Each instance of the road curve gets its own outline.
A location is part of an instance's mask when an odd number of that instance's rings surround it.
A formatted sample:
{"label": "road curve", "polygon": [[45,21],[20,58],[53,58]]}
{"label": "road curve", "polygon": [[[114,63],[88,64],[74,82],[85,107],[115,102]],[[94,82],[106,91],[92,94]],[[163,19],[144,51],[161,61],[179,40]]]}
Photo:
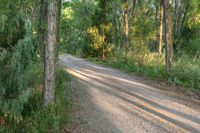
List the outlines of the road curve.
{"label": "road curve", "polygon": [[75,80],[71,85],[74,86],[72,95],[76,105],[73,118],[77,124],[69,131],[76,133],[146,133],[186,133],[184,132],[200,133],[200,102],[192,102],[166,91],[160,90],[140,82],[133,76],[131,76],[123,72],[91,63],[82,59],[67,55],[60,55],[60,64],[73,76]]}

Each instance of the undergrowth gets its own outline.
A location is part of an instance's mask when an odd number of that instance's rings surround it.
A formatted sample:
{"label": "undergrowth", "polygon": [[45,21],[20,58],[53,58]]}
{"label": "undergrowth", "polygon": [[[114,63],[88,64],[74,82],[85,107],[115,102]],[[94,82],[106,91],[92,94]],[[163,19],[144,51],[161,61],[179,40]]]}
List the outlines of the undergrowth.
{"label": "undergrowth", "polygon": [[[28,101],[24,106],[24,110],[22,112],[22,118],[19,122],[15,121],[7,121],[2,118],[4,117],[0,117],[1,123],[0,132],[8,133],[15,132],[20,132],[18,133],[25,132],[41,133],[52,132],[58,133],[60,132],[62,127],[68,123],[70,121],[68,112],[70,103],[69,97],[67,95],[67,91],[66,86],[68,79],[69,81],[69,76],[64,70],[60,69],[59,69],[57,73],[56,85],[56,89],[55,96],[56,94],[56,99],[54,104],[48,107],[44,107],[42,101],[42,88],[41,84],[37,84],[36,86],[37,88],[33,91],[31,96]],[[41,73],[35,73],[36,76],[37,74],[41,76]],[[37,80],[38,76],[37,76],[33,79]]]}
{"label": "undergrowth", "polygon": [[166,72],[165,63],[165,59],[164,55],[158,56],[160,55],[152,54],[148,55],[148,58],[145,64],[140,64],[134,61],[131,56],[127,56],[120,54],[116,54],[107,58],[107,59],[103,61],[98,58],[87,58],[91,61],[96,63],[101,64],[115,68],[128,72],[142,75],[148,78],[163,81],[165,81],[171,84],[178,85],[189,88],[190,89],[200,91],[200,73],[199,69],[200,67],[200,63],[198,58],[192,59],[190,57],[186,56],[179,57],[176,61],[173,62],[172,75],[168,80],[168,77]]}

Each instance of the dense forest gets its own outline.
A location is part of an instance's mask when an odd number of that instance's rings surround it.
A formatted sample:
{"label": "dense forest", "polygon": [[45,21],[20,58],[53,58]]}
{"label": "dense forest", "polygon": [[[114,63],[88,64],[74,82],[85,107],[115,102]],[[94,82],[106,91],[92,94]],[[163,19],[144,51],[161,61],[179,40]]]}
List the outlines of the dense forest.
{"label": "dense forest", "polygon": [[46,132],[47,129],[54,132],[59,132],[62,125],[69,121],[68,114],[63,112],[68,108],[69,100],[65,94],[66,83],[69,78],[68,74],[61,69],[58,64],[59,58],[59,53],[66,53],[79,56],[95,62],[142,75],[146,77],[160,80],[175,85],[179,85],[196,91],[200,90],[200,0],[33,0],[0,0],[0,102],[0,132],[25,132],[29,131],[38,132]]}

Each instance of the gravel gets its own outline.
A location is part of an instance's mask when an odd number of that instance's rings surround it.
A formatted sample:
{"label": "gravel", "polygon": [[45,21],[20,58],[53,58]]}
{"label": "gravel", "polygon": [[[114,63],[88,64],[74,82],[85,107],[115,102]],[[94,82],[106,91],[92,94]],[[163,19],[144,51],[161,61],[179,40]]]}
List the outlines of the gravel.
{"label": "gravel", "polygon": [[69,128],[69,132],[76,133],[186,133],[184,132],[200,133],[200,101],[186,98],[178,94],[175,94],[166,90],[161,90],[146,84],[133,75],[129,75],[123,72],[91,63],[82,59],[68,55],[60,55],[60,63],[73,77],[70,83],[70,94],[73,100],[72,111],[72,118],[73,122]]}

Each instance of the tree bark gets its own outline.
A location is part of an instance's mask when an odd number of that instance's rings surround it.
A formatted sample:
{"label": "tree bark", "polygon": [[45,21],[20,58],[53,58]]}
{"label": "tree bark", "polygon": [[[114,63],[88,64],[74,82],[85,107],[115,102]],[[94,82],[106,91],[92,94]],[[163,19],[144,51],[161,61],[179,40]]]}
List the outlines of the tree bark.
{"label": "tree bark", "polygon": [[124,43],[125,51],[126,55],[128,51],[128,41],[129,31],[128,16],[128,1],[126,0],[124,0],[125,7],[124,8]]}
{"label": "tree bark", "polygon": [[164,0],[163,6],[164,8],[164,12],[165,28],[165,33],[166,49],[166,68],[168,76],[170,77],[171,73],[171,69],[172,53],[173,49],[172,44],[172,39],[171,35],[172,37],[171,33],[172,35],[171,30],[171,22],[170,9],[170,5],[169,0]]}
{"label": "tree bark", "polygon": [[47,31],[45,45],[45,55],[44,74],[44,91],[43,89],[44,105],[47,106],[53,103],[55,98],[54,91],[55,93],[55,89],[56,67],[56,49],[58,42],[58,30],[59,32],[58,25],[59,6],[59,4],[57,0],[52,0],[48,2],[47,21]]}
{"label": "tree bark", "polygon": [[164,1],[160,0],[160,5],[159,18],[160,25],[159,36],[158,50],[159,55],[163,54],[162,53],[162,48],[163,34],[163,2]]}

